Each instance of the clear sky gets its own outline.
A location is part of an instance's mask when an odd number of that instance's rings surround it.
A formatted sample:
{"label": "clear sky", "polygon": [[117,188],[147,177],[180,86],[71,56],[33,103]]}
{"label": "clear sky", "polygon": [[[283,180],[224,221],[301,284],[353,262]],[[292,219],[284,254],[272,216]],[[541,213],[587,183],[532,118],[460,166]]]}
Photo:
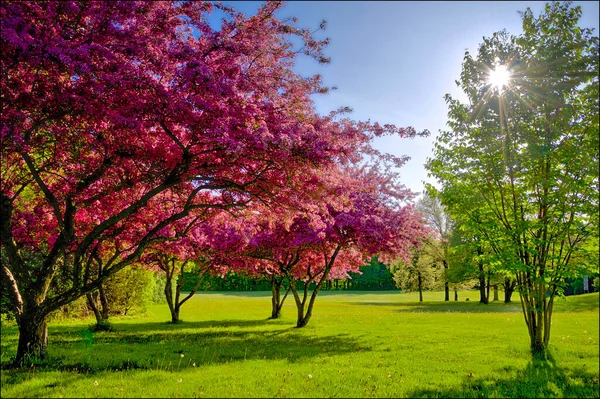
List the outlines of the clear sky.
{"label": "clear sky", "polygon": [[[397,155],[409,155],[412,159],[400,170],[403,183],[415,192],[423,191],[423,180],[434,184],[423,167],[427,157],[432,155],[433,142],[439,130],[445,128],[447,112],[444,96],[447,92],[458,98],[464,98],[454,82],[459,76],[465,50],[475,51],[483,38],[503,29],[516,36],[522,32],[521,19],[518,12],[530,8],[538,16],[546,3],[541,1],[289,1],[278,13],[279,17],[296,16],[299,20],[298,27],[316,29],[324,18],[327,22],[327,31],[318,33],[317,38],[329,37],[332,41],[324,53],[332,59],[329,65],[319,65],[313,60],[299,58],[296,71],[304,75],[320,73],[326,85],[339,87],[327,95],[315,96],[316,108],[322,115],[343,105],[353,108],[352,118],[414,127],[418,130],[427,129],[433,134],[428,138],[418,138],[409,141],[396,138],[380,138],[374,145],[381,150]],[[582,7],[583,15],[579,26],[595,29],[594,34],[598,35],[599,1],[583,1],[573,3]],[[253,14],[262,2],[242,2],[228,1],[224,2],[247,14]]]}

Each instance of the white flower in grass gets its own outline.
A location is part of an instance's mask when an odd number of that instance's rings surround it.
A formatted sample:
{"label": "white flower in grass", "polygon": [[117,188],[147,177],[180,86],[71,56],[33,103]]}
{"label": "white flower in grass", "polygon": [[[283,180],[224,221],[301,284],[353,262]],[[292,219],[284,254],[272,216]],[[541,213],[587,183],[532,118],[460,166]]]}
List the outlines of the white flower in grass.
{"label": "white flower in grass", "polygon": [[178,379],[177,382],[180,383],[182,382],[182,379]]}
{"label": "white flower in grass", "polygon": [[99,384],[97,380],[96,379],[93,383],[94,386],[98,386]]}
{"label": "white flower in grass", "polygon": [[313,378],[311,374],[308,374],[308,379],[312,379]]}
{"label": "white flower in grass", "polygon": [[196,368],[196,363],[195,362],[192,364],[194,368],[195,366]]}
{"label": "white flower in grass", "polygon": [[180,353],[180,357],[183,358],[184,356],[183,352],[181,355]]}

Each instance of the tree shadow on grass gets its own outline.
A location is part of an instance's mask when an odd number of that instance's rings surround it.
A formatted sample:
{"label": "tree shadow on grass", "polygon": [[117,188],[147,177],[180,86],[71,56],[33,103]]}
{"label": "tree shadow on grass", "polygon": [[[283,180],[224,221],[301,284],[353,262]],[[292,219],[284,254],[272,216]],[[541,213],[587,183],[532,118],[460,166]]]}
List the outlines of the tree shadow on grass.
{"label": "tree shadow on grass", "polygon": [[491,302],[488,304],[483,304],[475,301],[455,302],[442,302],[438,301],[434,302],[378,302],[366,301],[364,302],[352,302],[353,305],[370,306],[386,306],[398,308],[394,311],[408,313],[508,313],[521,312],[521,306],[519,302],[506,303],[499,301]]}
{"label": "tree shadow on grass", "polygon": [[63,326],[50,328],[49,360],[39,366],[45,369],[84,373],[138,369],[153,370],[174,370],[211,364],[217,364],[255,360],[286,360],[290,362],[321,355],[332,356],[351,352],[372,350],[346,334],[319,337],[305,333],[306,329],[295,329],[282,321],[274,320],[223,320],[217,321],[172,323],[115,323],[116,331],[94,333],[82,326]]}
{"label": "tree shadow on grass", "polygon": [[554,304],[553,312],[579,312],[598,311],[600,306],[598,293],[590,293],[592,294],[587,294],[556,298]]}
{"label": "tree shadow on grass", "polygon": [[510,367],[506,367],[501,370],[502,376],[498,378],[478,377],[474,373],[465,377],[461,387],[447,390],[441,389],[418,389],[410,392],[409,397],[418,398],[444,397],[489,398],[505,397],[510,398],[539,398],[548,397],[565,398],[570,397],[585,398],[600,397],[598,374],[587,371],[584,367],[570,368],[558,366],[551,356],[546,359],[532,359],[525,369],[516,371]]}

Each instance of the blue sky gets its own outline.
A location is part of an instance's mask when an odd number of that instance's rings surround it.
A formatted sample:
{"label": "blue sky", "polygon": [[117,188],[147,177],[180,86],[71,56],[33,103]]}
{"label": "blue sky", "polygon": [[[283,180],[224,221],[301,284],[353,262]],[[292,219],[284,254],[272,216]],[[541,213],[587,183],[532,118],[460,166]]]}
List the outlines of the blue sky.
{"label": "blue sky", "polygon": [[[382,123],[393,123],[399,126],[414,126],[417,130],[428,129],[432,133],[430,137],[405,140],[394,138],[377,139],[375,146],[381,150],[397,155],[409,155],[412,159],[400,170],[403,183],[417,193],[423,191],[423,181],[434,183],[427,175],[423,165],[432,154],[433,142],[439,130],[445,128],[447,109],[443,96],[447,93],[462,99],[462,93],[456,88],[455,81],[459,76],[465,50],[475,51],[483,38],[503,29],[516,36],[522,32],[519,12],[530,8],[538,16],[546,3],[541,1],[462,1],[289,1],[278,13],[279,17],[296,16],[299,20],[298,26],[315,29],[324,18],[327,22],[327,29],[316,36],[320,39],[328,36],[332,41],[324,53],[333,60],[327,65],[319,65],[313,60],[300,58],[295,69],[303,75],[321,73],[326,85],[339,87],[325,96],[315,96],[317,110],[323,114],[342,106],[349,106],[355,111],[349,116],[358,120],[370,119]],[[594,35],[598,35],[599,2],[573,2],[582,7],[583,13],[580,26],[595,29]],[[224,2],[247,14],[253,14],[262,2],[242,2],[228,1]]]}

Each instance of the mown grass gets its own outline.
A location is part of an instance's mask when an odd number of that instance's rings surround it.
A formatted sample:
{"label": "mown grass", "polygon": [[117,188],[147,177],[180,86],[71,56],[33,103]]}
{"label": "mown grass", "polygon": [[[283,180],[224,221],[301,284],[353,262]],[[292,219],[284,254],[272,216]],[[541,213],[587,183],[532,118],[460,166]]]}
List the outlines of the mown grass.
{"label": "mown grass", "polygon": [[443,293],[425,293],[425,303],[418,303],[416,294],[360,292],[356,293],[324,292],[318,296],[312,321],[303,329],[294,329],[295,308],[291,300],[286,303],[282,320],[268,320],[270,301],[269,293],[200,293],[182,308],[183,323],[174,325],[166,322],[170,319],[166,305],[155,305],[147,316],[112,318],[114,332],[89,332],[90,320],[56,322],[49,326],[49,363],[18,370],[5,367],[16,352],[17,329],[4,323],[1,330],[2,353],[1,395],[5,397],[599,397],[599,298],[597,293],[559,299],[553,319],[550,358],[546,360],[533,360],[529,351],[527,335],[519,303],[506,304],[499,302],[482,305],[477,302],[478,292],[461,292],[461,302],[443,302]]}

